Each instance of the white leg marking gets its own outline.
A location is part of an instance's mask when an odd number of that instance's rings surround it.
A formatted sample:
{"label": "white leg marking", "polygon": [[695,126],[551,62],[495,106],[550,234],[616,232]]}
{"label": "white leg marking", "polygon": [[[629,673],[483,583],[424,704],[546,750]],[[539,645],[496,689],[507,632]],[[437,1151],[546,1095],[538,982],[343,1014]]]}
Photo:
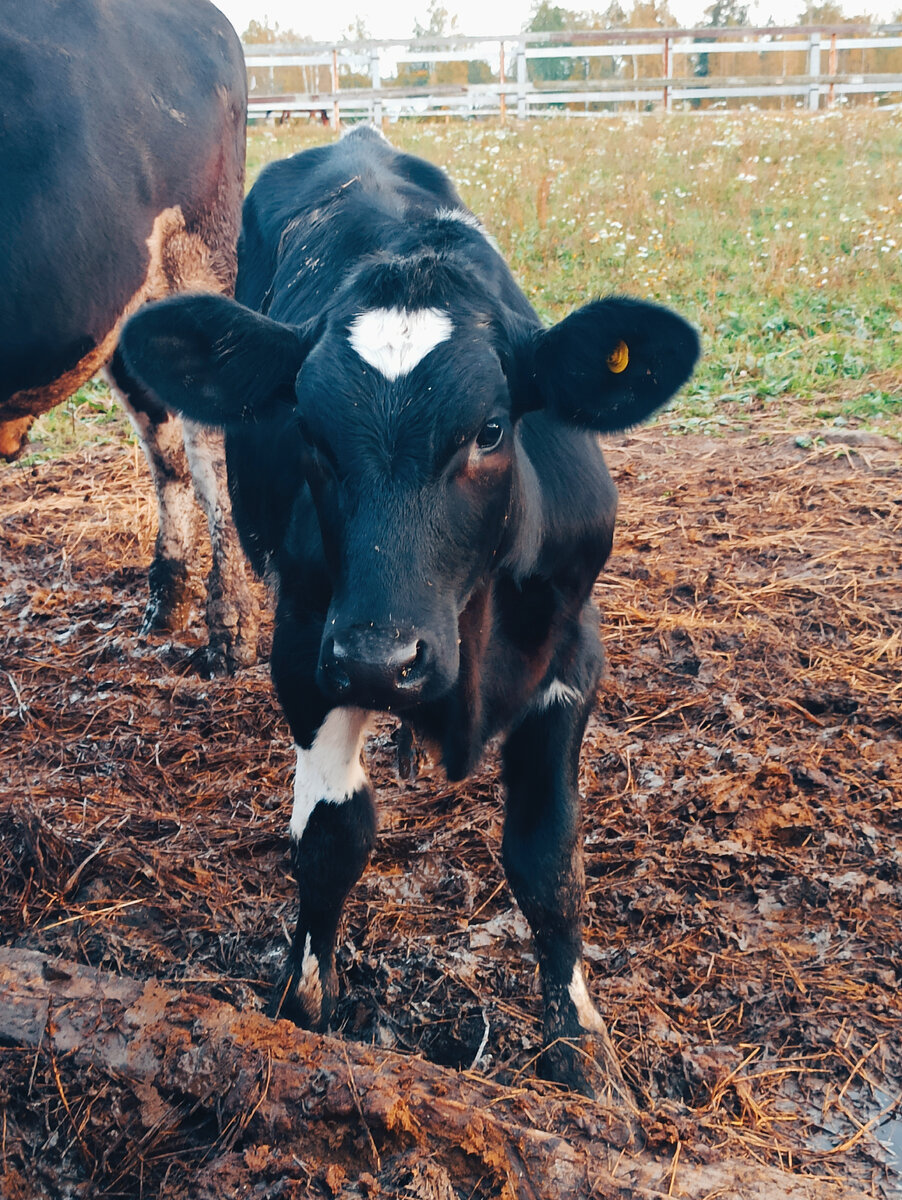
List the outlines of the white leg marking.
{"label": "white leg marking", "polygon": [[580,963],[575,963],[572,978],[568,988],[569,994],[575,1008],[580,1025],[589,1032],[606,1034],[607,1030],[603,1020],[592,1001],[587,988]]}
{"label": "white leg marking", "polygon": [[367,783],[367,777],[360,759],[370,713],[360,708],[338,708],[330,711],[308,750],[296,746],[297,763],[294,787],[294,800],[289,829],[292,838],[300,841],[315,806],[322,801],[339,804],[349,799]]}
{"label": "white leg marking", "polygon": [[577,689],[558,680],[553,680],[551,684],[535,698],[534,706],[541,710],[546,710],[556,703],[563,704],[578,704],[584,700],[584,696]]}
{"label": "white leg marking", "polygon": [[311,935],[307,933],[301,967],[301,973],[296,990],[298,994],[303,994],[306,1001],[316,1011],[311,1011],[311,1016],[318,1021],[321,1013],[323,996],[318,961],[311,948]]}
{"label": "white leg marking", "polygon": [[448,313],[436,308],[427,308],[411,311],[405,309],[394,308],[370,310],[357,316],[349,327],[349,343],[359,356],[390,380],[395,380],[413,370],[422,359],[452,334],[453,324]]}
{"label": "white leg marking", "polygon": [[164,558],[185,563],[196,539],[197,512],[180,419],[172,415],[157,423],[144,413],[132,408],[127,397],[114,382],[111,375],[105,371],[104,375],[113,392],[131,419],[146,457],[157,494],[158,512],[157,552]]}
{"label": "white leg marking", "polygon": [[183,421],[183,438],[188,461],[197,496],[212,531],[222,526],[224,519],[222,504],[222,484],[216,473],[217,462],[221,460],[224,466],[224,452],[221,435],[188,421]]}

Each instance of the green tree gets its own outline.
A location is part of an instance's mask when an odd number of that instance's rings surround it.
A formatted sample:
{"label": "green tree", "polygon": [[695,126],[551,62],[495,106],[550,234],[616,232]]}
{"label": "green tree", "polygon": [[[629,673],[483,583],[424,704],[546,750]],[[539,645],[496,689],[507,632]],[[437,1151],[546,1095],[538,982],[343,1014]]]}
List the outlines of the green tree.
{"label": "green tree", "polygon": [[[406,86],[415,85],[467,84],[471,68],[463,55],[460,61],[431,63],[427,62],[406,64],[399,67],[397,80]],[[458,32],[458,17],[450,13],[440,0],[430,0],[426,15],[427,24],[423,26],[418,19],[414,23],[414,37],[419,39],[431,37],[445,38]]]}
{"label": "green tree", "polygon": [[[749,5],[737,0],[715,0],[704,12],[706,19],[704,23],[707,28],[725,28],[749,25]],[[709,54],[705,52],[694,56],[693,73],[696,77],[707,77],[710,73]],[[733,56],[720,55],[718,64],[721,74],[736,74],[723,60]]]}
{"label": "green tree", "polygon": [[[525,27],[525,31],[538,33],[553,32],[575,29],[581,24],[581,15],[571,10],[566,10],[545,0],[539,0],[534,6],[530,20]],[[543,82],[562,81],[570,79],[574,70],[574,59],[562,57],[560,58],[543,58],[532,60],[529,65],[529,76],[534,81]],[[549,41],[532,43],[536,46],[549,47],[555,43]]]}
{"label": "green tree", "polygon": [[741,0],[714,0],[714,3],[705,9],[705,26],[712,28],[724,28],[749,25],[749,5],[741,3]]}
{"label": "green tree", "polygon": [[822,3],[807,3],[799,13],[797,20],[799,24],[808,25],[832,25],[856,22],[862,18],[856,17],[846,17],[841,5],[830,0],[826,0]]}

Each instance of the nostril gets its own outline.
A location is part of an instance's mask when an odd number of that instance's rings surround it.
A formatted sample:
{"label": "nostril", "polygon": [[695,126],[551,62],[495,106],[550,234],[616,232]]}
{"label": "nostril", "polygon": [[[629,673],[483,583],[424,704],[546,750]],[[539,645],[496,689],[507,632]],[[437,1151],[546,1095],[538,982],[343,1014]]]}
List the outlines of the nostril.
{"label": "nostril", "polygon": [[335,662],[349,658],[349,653],[344,644],[337,641],[331,637],[327,642],[325,648],[326,654],[332,658]]}
{"label": "nostril", "polygon": [[410,686],[417,682],[422,673],[426,655],[425,643],[420,639],[408,645],[398,656],[398,681],[401,686]]}
{"label": "nostril", "polygon": [[349,656],[346,648],[340,643],[336,642],[332,637],[324,643],[321,658],[321,669],[333,687],[338,692],[344,692],[348,690],[351,682],[348,673],[344,668]]}
{"label": "nostril", "polygon": [[417,638],[415,630],[393,628],[389,631],[369,624],[339,628],[326,634],[322,642],[318,673],[319,683],[325,691],[344,701],[353,694],[370,707],[392,707],[395,701],[410,704],[429,686],[435,658],[428,638]]}

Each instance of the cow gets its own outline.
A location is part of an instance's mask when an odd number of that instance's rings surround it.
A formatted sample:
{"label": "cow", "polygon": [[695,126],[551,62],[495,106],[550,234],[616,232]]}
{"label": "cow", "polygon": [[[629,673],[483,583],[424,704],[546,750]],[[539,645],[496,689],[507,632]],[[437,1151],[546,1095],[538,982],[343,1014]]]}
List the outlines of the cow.
{"label": "cow", "polygon": [[603,1020],[590,998],[581,963],[584,884],[580,836],[579,753],[603,660],[591,590],[611,548],[617,498],[596,434],[631,427],[664,403],[690,376],[699,351],[695,330],[669,309],[620,295],[594,300],[545,329],[493,243],[440,168],[396,150],[374,130],[361,127],[339,141],[269,165],[244,203],[236,300],[205,296],[168,299],[131,317],[121,343],[128,368],[159,401],[197,421],[225,428],[232,508],[250,561],[277,585],[271,676],[297,748],[289,847],[300,900],[296,927],[275,1010],[312,1029],[326,1029],[336,998],[335,937],[344,902],[368,861],[376,836],[375,798],[360,758],[371,712],[394,713],[435,751],[450,780],[462,780],[478,765],[488,739],[500,738],[507,799],[502,851],[507,879],[531,927],[543,992],[543,1073],[583,1092],[630,1101]]}
{"label": "cow", "polygon": [[139,388],[114,351],[123,319],[146,301],[188,290],[232,295],[237,267],[237,242],[244,182],[246,79],[240,42],[228,22],[209,0],[38,0],[4,5],[0,17],[0,274],[0,456],[11,460],[21,452],[34,417],[67,398],[100,369],[106,369],[138,431],[155,483],[160,521],[142,630],[178,628],[184,617],[187,598],[187,560],[195,537],[192,482],[208,520],[214,555],[207,598],[211,666],[237,665],[256,659],[256,616],[228,506],[221,434],[186,425]]}

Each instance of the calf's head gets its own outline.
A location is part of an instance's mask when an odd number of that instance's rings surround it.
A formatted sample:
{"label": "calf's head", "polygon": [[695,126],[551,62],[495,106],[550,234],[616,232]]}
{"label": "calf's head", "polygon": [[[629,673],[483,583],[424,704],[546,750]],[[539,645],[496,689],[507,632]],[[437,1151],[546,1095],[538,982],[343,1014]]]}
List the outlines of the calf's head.
{"label": "calf's head", "polygon": [[636,424],[662,405],[689,376],[698,353],[697,337],[689,325],[667,309],[623,297],[609,297],[581,308],[547,331],[510,312],[490,314],[473,308],[376,304],[342,311],[300,327],[272,320],[223,297],[199,296],[168,300],[141,310],[125,326],[120,347],[130,371],[164,403],[195,421],[229,428],[273,418],[274,437],[291,405],[300,431],[297,487],[310,487],[333,587],[320,650],[318,682],[327,695],[350,704],[399,710],[438,697],[454,685],[459,669],[459,620],[471,597],[509,545],[519,509],[523,451],[515,432],[522,416],[536,409],[586,430],[616,431]]}

